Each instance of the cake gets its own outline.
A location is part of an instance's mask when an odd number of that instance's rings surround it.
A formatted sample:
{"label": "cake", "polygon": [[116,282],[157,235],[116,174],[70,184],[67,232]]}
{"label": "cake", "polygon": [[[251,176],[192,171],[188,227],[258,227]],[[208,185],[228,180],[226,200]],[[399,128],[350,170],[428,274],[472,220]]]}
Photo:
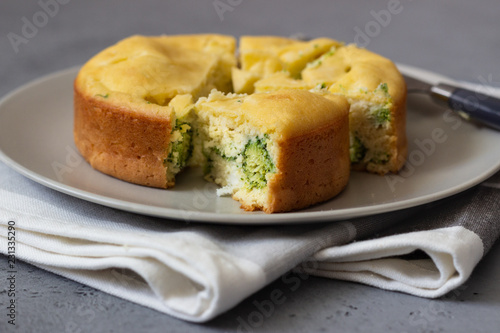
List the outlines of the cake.
{"label": "cake", "polygon": [[236,56],[236,42],[234,37],[212,34],[155,37],[133,36],[125,39],[95,55],[80,70],[74,82],[74,137],[77,148],[92,167],[106,174],[132,183],[159,188],[169,188],[175,185],[176,174],[189,167],[202,167],[206,179],[221,186],[217,194],[233,196],[247,210],[262,210],[268,213],[296,210],[330,199],[342,191],[348,182],[350,169],[380,173],[397,172],[404,162],[406,154],[405,119],[405,83],[392,61],[368,51],[327,38],[302,41],[279,37],[244,37],[240,39],[239,56]]}
{"label": "cake", "polygon": [[215,91],[206,98],[201,98],[195,105],[198,132],[205,175],[206,179],[220,185],[219,194],[228,194],[240,202],[245,210],[262,210],[268,213],[288,211],[303,208],[330,199],[339,193],[347,185],[350,172],[348,130],[348,118],[349,106],[345,97],[332,95],[326,98],[304,90],[281,90],[270,93],[257,93],[249,95],[225,94]]}
{"label": "cake", "polygon": [[350,104],[350,156],[353,169],[381,174],[398,171],[404,164],[407,153],[407,145],[405,124],[406,92],[405,82],[397,68],[392,61],[377,54],[353,45],[347,45],[328,38],[320,38],[307,41],[300,41],[282,37],[264,36],[242,36],[240,40],[240,68],[232,71],[234,91],[249,93],[293,89],[312,90],[321,93],[326,90],[332,93],[345,96]]}

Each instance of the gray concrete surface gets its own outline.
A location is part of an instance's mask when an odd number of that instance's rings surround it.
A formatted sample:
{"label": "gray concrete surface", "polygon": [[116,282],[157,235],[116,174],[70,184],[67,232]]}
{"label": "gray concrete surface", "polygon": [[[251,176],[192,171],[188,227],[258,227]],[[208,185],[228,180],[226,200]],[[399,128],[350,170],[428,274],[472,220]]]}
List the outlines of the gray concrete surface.
{"label": "gray concrete surface", "polygon": [[[394,14],[384,16],[379,13],[397,4],[397,0],[357,1],[253,1],[249,0],[167,1],[101,1],[59,0],[59,7],[52,6],[52,15],[36,15],[43,9],[40,3],[53,3],[54,0],[16,1],[0,1],[0,96],[31,80],[55,71],[83,63],[97,51],[131,34],[145,34],[215,32],[235,35],[256,34],[326,36],[349,42],[355,41],[398,62],[431,70],[457,79],[500,86],[500,5],[497,0],[471,1],[462,0],[430,1],[400,0]],[[17,265],[18,312],[16,328],[7,324],[7,259],[0,256],[0,332],[236,332],[469,332],[497,332],[500,325],[500,246],[498,241],[464,286],[437,300],[429,300],[352,283],[311,277],[301,281],[296,290],[290,290],[290,284],[279,280],[248,298],[235,308],[206,324],[188,323],[114,297],[23,263]],[[281,289],[287,299],[260,320],[255,321],[256,304],[268,298],[273,289]],[[26,20],[32,23],[39,19],[36,31],[23,31]],[[11,32],[23,37],[23,42],[14,43],[7,38]],[[228,4],[225,12],[217,11],[214,5],[221,2]],[[254,327],[241,325],[249,319],[254,319]]]}

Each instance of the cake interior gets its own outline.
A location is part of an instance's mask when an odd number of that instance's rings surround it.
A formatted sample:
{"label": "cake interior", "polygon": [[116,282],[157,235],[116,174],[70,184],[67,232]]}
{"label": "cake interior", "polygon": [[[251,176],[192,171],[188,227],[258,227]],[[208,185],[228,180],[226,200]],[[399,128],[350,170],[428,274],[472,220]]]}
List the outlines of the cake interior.
{"label": "cake interior", "polygon": [[267,185],[270,178],[276,171],[276,148],[272,133],[268,133],[250,124],[234,110],[240,109],[245,100],[246,95],[232,94],[225,95],[214,90],[207,98],[203,98],[195,105],[197,118],[194,123],[196,135],[194,139],[195,145],[193,157],[190,165],[202,165],[206,180],[221,186],[217,191],[217,196],[229,195],[242,199],[247,207],[263,207],[266,203],[268,190]]}

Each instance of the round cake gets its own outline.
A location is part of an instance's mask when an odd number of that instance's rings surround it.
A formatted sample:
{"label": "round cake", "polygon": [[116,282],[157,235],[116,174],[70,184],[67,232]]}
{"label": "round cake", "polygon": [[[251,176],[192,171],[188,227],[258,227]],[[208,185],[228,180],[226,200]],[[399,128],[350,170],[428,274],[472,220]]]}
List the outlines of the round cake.
{"label": "round cake", "polygon": [[187,167],[203,166],[206,179],[220,185],[219,195],[232,195],[247,210],[262,210],[269,213],[300,209],[333,198],[347,185],[350,169],[379,173],[398,172],[406,158],[405,116],[406,86],[398,70],[390,60],[353,45],[345,45],[329,38],[320,38],[306,42],[287,38],[266,36],[242,37],[237,57],[235,38],[223,35],[203,34],[153,37],[132,36],[100,52],[84,65],[75,80],[74,129],[75,144],[84,158],[97,170],[120,179],[137,184],[162,188],[174,187],[176,175]]}

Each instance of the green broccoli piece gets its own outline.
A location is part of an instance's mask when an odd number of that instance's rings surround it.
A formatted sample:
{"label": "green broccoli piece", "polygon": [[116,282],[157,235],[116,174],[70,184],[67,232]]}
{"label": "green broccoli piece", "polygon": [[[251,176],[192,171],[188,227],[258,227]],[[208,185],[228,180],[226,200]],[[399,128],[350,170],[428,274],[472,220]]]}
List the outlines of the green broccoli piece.
{"label": "green broccoli piece", "polygon": [[323,55],[324,58],[329,57],[334,55],[336,50],[335,47],[332,47],[328,52]]}
{"label": "green broccoli piece", "polygon": [[323,82],[316,87],[319,89],[325,89],[327,88],[327,84],[324,82]]}
{"label": "green broccoli piece", "polygon": [[212,147],[211,150],[216,154],[221,157],[225,160],[228,161],[232,161],[236,160],[237,157],[235,156],[228,156],[221,151],[218,147]]}
{"label": "green broccoli piece", "polygon": [[168,162],[174,165],[174,167],[181,169],[186,166],[188,161],[192,154],[193,148],[192,140],[193,136],[193,129],[188,123],[177,120],[172,132],[179,131],[181,135],[181,138],[171,144],[171,149],[167,159]]}
{"label": "green broccoli piece", "polygon": [[385,164],[389,162],[390,158],[390,154],[382,152],[375,155],[377,156],[373,158],[369,161],[372,163],[377,164]]}
{"label": "green broccoli piece", "polygon": [[350,159],[352,163],[357,163],[361,162],[364,158],[366,154],[367,150],[366,148],[358,137],[354,137],[354,139],[349,149],[350,155]]}
{"label": "green broccoli piece", "polygon": [[322,58],[317,58],[319,59],[316,59],[310,62],[306,65],[306,68],[315,68],[321,66],[322,62]]}
{"label": "green broccoli piece", "polygon": [[205,176],[210,174],[212,171],[214,166],[214,162],[212,158],[208,157],[207,158],[205,165],[204,163],[203,169],[203,173]]}
{"label": "green broccoli piece", "polygon": [[380,90],[386,94],[387,95],[389,94],[388,90],[388,86],[387,83],[382,83],[375,89]]}
{"label": "green broccoli piece", "polygon": [[275,170],[275,166],[267,150],[267,140],[263,139],[258,138],[251,140],[247,143],[243,152],[243,169],[246,179],[245,179],[248,189],[253,189],[255,188],[260,189],[264,188],[267,184],[266,174],[276,171]]}
{"label": "green broccoli piece", "polygon": [[391,117],[391,113],[389,108],[385,106],[375,110],[372,114],[375,121],[377,125],[381,125],[385,123],[386,122],[390,121]]}

